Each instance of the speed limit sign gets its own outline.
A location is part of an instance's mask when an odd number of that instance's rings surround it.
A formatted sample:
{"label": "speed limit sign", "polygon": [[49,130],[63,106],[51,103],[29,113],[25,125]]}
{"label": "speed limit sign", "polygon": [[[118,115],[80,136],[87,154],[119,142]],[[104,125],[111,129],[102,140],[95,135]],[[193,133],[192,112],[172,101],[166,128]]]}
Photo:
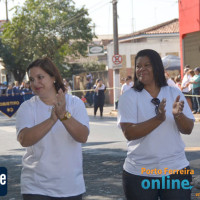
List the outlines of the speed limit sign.
{"label": "speed limit sign", "polygon": [[115,65],[121,64],[122,62],[122,56],[120,55],[113,55],[112,60]]}

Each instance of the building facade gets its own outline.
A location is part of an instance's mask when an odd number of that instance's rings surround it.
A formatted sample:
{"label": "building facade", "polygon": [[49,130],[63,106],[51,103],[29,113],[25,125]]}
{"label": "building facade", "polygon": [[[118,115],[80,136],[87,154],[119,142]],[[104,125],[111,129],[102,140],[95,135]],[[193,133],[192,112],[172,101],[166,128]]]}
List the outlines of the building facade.
{"label": "building facade", "polygon": [[113,63],[112,58],[114,54],[114,45],[112,41],[107,47],[107,53],[109,77],[109,87],[115,88],[115,94],[111,96],[110,99],[111,102],[115,102],[119,98],[120,94],[120,79],[130,75],[133,77],[134,71],[134,60],[137,52],[143,49],[154,49],[159,53],[162,58],[167,55],[171,55],[180,56],[180,48],[179,27],[179,23],[178,19],[175,19],[159,24],[155,26],[136,32],[132,34],[126,35],[119,37],[119,53],[122,57],[122,64],[119,70],[119,74],[115,72],[115,66]]}
{"label": "building facade", "polygon": [[200,0],[179,0],[179,13],[180,39],[180,43],[181,71],[181,75],[183,75],[183,67],[186,65],[190,65],[192,69],[193,68],[198,67],[200,66]]}

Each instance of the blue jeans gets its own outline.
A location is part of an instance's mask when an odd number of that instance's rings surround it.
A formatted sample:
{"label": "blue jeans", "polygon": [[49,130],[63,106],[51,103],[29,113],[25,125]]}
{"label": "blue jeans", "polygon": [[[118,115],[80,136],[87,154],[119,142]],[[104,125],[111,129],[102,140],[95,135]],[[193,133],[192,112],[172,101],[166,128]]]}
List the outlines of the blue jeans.
{"label": "blue jeans", "polygon": [[[199,112],[200,112],[200,97],[192,97],[193,103],[193,107],[194,111]],[[200,88],[194,88],[196,89],[192,89],[192,95],[200,95]]]}
{"label": "blue jeans", "polygon": [[[123,180],[123,187],[125,195],[127,200],[158,200],[158,197],[160,197],[160,200],[191,200],[191,189],[183,189],[182,187],[173,189],[162,189],[161,185],[159,190],[159,188],[152,189],[150,186],[149,189],[143,189],[142,184],[143,180],[148,180],[152,187],[152,180],[159,179],[161,184],[162,183],[162,179],[160,176],[159,178],[151,177],[140,176],[131,174],[125,171],[123,171],[123,176],[122,174]],[[192,175],[190,174],[173,174],[169,176],[171,181],[172,179],[181,181],[185,180],[189,181],[189,184],[192,180]],[[186,169],[190,169],[188,166]],[[172,188],[171,184],[169,188]],[[167,182],[169,179],[168,177]]]}

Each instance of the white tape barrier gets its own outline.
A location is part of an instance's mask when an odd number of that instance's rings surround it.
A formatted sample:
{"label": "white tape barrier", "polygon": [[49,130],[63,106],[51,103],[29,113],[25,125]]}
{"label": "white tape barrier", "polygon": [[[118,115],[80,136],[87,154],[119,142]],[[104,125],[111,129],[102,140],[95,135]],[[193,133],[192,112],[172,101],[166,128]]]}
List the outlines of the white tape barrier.
{"label": "white tape barrier", "polygon": [[[90,91],[90,92],[94,91],[94,89],[91,89],[87,90],[74,90],[70,91],[73,93],[80,92],[84,92],[82,93],[86,92]],[[184,94],[184,96],[198,97],[200,97],[200,95],[194,95]],[[121,90],[121,88],[116,87],[114,88],[106,88],[106,90],[112,90],[116,89]]]}

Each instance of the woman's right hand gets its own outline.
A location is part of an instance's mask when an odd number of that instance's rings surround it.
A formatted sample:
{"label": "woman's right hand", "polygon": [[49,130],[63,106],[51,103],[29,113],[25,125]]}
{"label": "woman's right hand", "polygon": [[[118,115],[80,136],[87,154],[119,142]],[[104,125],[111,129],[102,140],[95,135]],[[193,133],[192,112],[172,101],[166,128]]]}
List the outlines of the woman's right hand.
{"label": "woman's right hand", "polygon": [[156,116],[160,121],[164,121],[166,118],[166,112],[165,108],[166,104],[166,100],[167,99],[163,98],[159,105],[158,110],[157,116]]}

